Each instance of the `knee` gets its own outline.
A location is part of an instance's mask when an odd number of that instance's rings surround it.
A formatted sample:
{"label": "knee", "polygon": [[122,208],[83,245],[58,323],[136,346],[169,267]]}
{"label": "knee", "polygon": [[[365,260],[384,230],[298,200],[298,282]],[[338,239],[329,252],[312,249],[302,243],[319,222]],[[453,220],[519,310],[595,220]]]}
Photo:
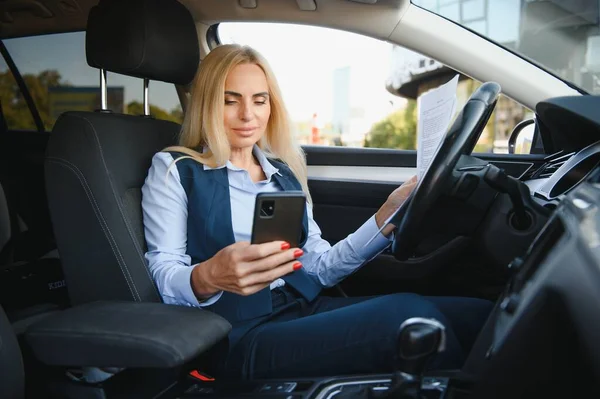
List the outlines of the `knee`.
{"label": "knee", "polygon": [[398,335],[400,326],[407,320],[413,318],[417,318],[434,319],[446,327],[447,330],[451,330],[451,325],[449,320],[443,312],[432,302],[420,295],[412,293],[399,293],[388,295],[381,297],[380,309],[385,315],[385,327],[383,326],[394,339]]}
{"label": "knee", "polygon": [[434,318],[443,323],[446,322],[445,316],[435,304],[420,295],[412,293],[400,293],[396,294],[387,295],[386,307],[392,314],[397,315],[397,318],[404,319],[415,317]]}

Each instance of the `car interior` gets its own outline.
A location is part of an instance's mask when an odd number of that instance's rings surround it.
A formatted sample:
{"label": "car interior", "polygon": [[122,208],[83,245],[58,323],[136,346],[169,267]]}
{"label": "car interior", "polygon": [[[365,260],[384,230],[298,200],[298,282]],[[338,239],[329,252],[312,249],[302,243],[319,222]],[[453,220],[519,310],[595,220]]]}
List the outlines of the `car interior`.
{"label": "car interior", "polygon": [[[0,398],[246,398],[493,398],[598,396],[600,389],[593,383],[600,374],[599,266],[600,133],[599,98],[582,92],[518,56],[444,18],[402,0],[73,0],[1,1],[0,39],[85,30],[86,62],[99,73],[101,104],[97,111],[70,111],[62,113],[50,133],[15,131],[8,127],[0,110]],[[413,195],[394,218],[398,226],[390,248],[325,294],[336,296],[378,295],[397,292],[485,298],[496,304],[461,370],[423,370],[428,359],[443,349],[444,331],[435,321],[412,319],[398,333],[398,361],[392,373],[242,381],[220,378],[216,365],[228,350],[227,336],[232,326],[222,317],[202,309],[164,304],[147,269],[140,193],[154,153],[176,142],[181,127],[175,122],[156,119],[149,114],[150,80],[175,84],[185,113],[189,86],[203,57],[221,41],[213,28],[223,21],[278,21],[330,27],[364,34],[415,49],[483,82],[459,111]],[[346,168],[345,177],[309,176],[315,218],[330,243],[340,241],[365,221],[404,180],[351,176],[356,169],[415,170],[417,153],[406,150],[304,146],[310,171]],[[502,93],[534,109],[535,118],[513,129],[512,144],[527,124],[536,130],[530,154],[481,154],[472,152]],[[144,93],[144,115],[124,115],[107,109],[107,72],[138,78]],[[0,51],[11,68],[10,56],[0,40]],[[95,380],[80,375],[101,375]]]}

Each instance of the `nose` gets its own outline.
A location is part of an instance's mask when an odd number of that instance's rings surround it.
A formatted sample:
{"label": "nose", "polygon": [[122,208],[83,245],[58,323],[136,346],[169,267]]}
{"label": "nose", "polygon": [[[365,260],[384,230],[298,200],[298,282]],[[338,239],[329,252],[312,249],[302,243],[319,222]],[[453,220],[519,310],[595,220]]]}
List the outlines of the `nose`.
{"label": "nose", "polygon": [[250,105],[244,102],[240,108],[239,111],[239,116],[241,120],[245,121],[249,121],[253,118],[252,109]]}

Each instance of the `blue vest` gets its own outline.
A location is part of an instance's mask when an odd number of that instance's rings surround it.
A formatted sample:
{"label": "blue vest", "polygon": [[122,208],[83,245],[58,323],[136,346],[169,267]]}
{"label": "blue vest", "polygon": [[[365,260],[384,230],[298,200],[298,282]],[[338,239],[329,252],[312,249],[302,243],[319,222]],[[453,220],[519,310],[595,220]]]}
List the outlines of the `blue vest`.
{"label": "blue vest", "polygon": [[[204,170],[203,165],[191,159],[186,158],[177,162],[181,183],[188,197],[187,248],[186,253],[190,256],[193,264],[208,260],[224,247],[235,243],[231,217],[231,204],[227,168]],[[225,292],[215,304],[205,308],[219,314],[233,324],[270,314],[272,310],[270,287],[248,296]],[[321,287],[308,275],[303,268],[284,277],[284,280],[307,300],[312,301],[319,294]],[[284,191],[301,190],[301,186],[289,168],[282,163],[272,160],[268,160],[281,172],[272,176]],[[308,219],[305,210],[300,248],[305,244],[308,233]],[[175,160],[183,154],[172,153]]]}

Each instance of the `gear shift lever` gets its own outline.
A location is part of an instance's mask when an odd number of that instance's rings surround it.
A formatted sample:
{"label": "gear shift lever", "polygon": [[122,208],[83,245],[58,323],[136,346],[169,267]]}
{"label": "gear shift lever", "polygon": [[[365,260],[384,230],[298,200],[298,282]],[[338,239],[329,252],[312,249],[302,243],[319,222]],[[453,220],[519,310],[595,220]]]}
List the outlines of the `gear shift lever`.
{"label": "gear shift lever", "polygon": [[445,328],[441,323],[434,319],[416,318],[411,318],[403,322],[399,329],[397,345],[397,356],[395,366],[395,371],[389,390],[379,393],[372,393],[370,398],[420,398],[420,392],[422,376],[427,364],[436,354],[445,350],[446,341]]}
{"label": "gear shift lever", "polygon": [[396,369],[405,373],[421,377],[428,362],[436,354],[445,350],[446,341],[445,328],[441,323],[434,319],[416,318],[412,318],[405,321],[400,327],[398,339],[398,355]]}

